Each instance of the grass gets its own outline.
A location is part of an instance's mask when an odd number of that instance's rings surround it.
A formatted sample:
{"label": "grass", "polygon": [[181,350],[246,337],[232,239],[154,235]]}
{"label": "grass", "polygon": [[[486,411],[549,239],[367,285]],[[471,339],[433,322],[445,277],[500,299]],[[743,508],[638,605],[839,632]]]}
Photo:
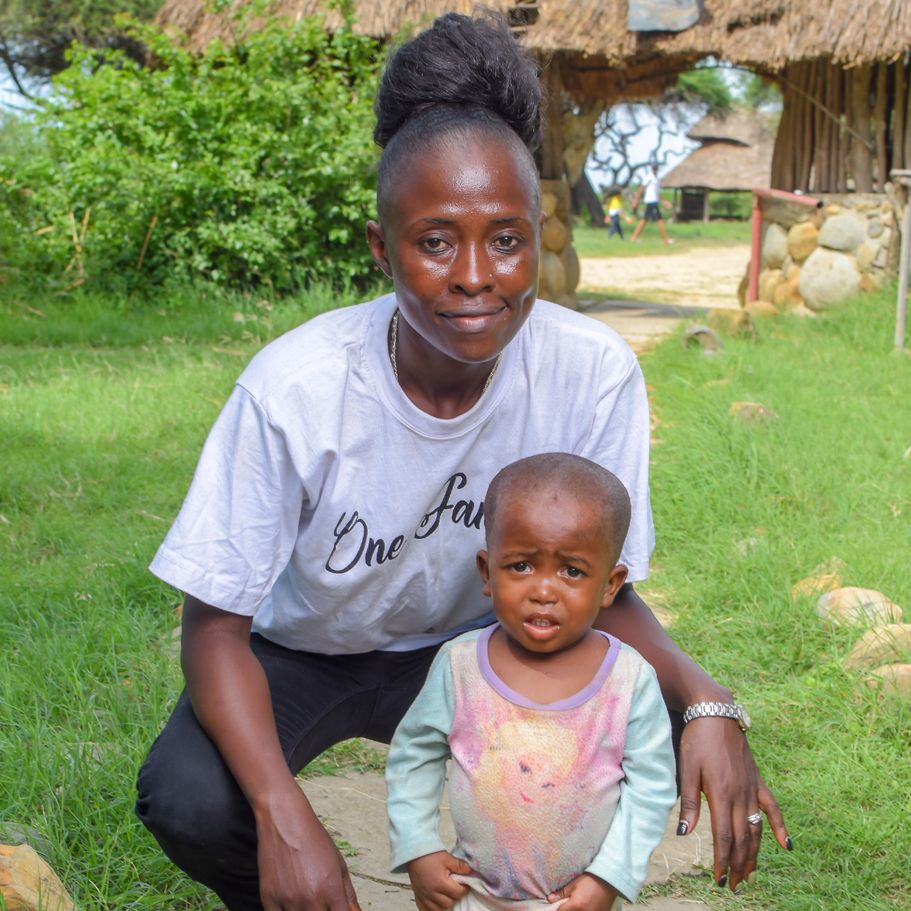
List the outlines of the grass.
{"label": "grass", "polygon": [[[763,323],[758,342],[727,340],[722,351],[710,357],[669,340],[644,359],[655,415],[652,487],[658,541],[651,587],[677,614],[673,635],[687,650],[749,706],[755,724],[750,740],[765,776],[784,809],[796,848],[792,854],[765,847],[758,883],[742,898],[742,907],[794,911],[910,908],[906,859],[911,853],[911,717],[907,700],[879,699],[841,665],[858,632],[826,629],[816,620],[812,598],[791,603],[790,586],[833,558],[843,561],[842,584],[879,589],[902,606],[911,622],[911,457],[911,358],[891,352],[894,291],[854,303],[824,319]],[[729,414],[731,402],[759,401],[778,414],[776,421],[744,425]]]}
{"label": "grass", "polygon": [[647,224],[638,243],[632,244],[630,240],[635,225],[624,225],[625,239],[609,238],[607,228],[596,228],[577,223],[573,228],[573,242],[580,257],[623,257],[686,252],[697,247],[750,243],[750,221],[713,221],[709,222],[667,223],[668,232],[675,243],[671,248],[664,244],[657,227]]}
{"label": "grass", "polygon": [[[855,636],[821,629],[809,600],[791,605],[788,588],[819,563],[840,556],[845,583],[879,588],[910,611],[911,461],[902,458],[911,442],[911,359],[890,353],[892,299],[885,295],[846,307],[826,320],[767,323],[758,342],[730,341],[712,358],[665,342],[644,361],[656,415],[652,490],[659,539],[650,591],[675,610],[677,639],[748,704],[754,717],[753,747],[787,817],[796,847],[792,854],[765,847],[758,883],[737,901],[737,907],[797,911],[908,909],[906,859],[911,853],[911,777],[908,709],[864,692],[840,665]],[[84,295],[70,301],[25,299],[6,289],[0,305],[0,426],[4,456],[0,482],[0,764],[1,822],[32,826],[49,842],[49,859],[83,911],[159,908],[213,911],[219,903],[176,871],[132,816],[133,784],[137,768],[178,693],[181,680],[175,658],[176,596],[145,569],[183,496],[206,432],[244,362],[266,339],[340,300],[327,292],[283,303],[211,296],[202,289],[179,289],[161,305],[117,304]],[[328,755],[311,772],[381,765],[376,751],[355,742]],[[780,416],[768,425],[742,425],[727,414],[731,400],[758,399]],[[721,908],[731,906],[704,878],[673,886]]]}

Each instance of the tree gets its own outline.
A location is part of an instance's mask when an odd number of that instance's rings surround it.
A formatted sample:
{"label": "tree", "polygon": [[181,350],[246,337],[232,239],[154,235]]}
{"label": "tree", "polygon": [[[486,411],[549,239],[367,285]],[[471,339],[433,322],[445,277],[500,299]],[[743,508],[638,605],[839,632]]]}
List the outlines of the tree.
{"label": "tree", "polygon": [[143,52],[141,44],[118,24],[117,17],[126,14],[141,20],[151,19],[161,5],[162,0],[0,0],[0,58],[17,90],[26,97],[30,97],[29,82],[44,82],[67,67],[66,51],[75,42],[92,48],[121,50],[134,59],[140,60]]}
{"label": "tree", "polygon": [[[671,151],[666,143],[670,137],[678,136],[698,117],[710,113],[724,113],[731,109],[735,98],[718,68],[710,65],[682,73],[674,86],[658,98],[633,104],[616,105],[606,110],[596,125],[596,142],[590,159],[606,176],[607,185],[626,187],[645,169],[655,163],[660,168],[667,164]],[[646,126],[655,130],[656,138],[649,149],[643,149],[640,139]]]}

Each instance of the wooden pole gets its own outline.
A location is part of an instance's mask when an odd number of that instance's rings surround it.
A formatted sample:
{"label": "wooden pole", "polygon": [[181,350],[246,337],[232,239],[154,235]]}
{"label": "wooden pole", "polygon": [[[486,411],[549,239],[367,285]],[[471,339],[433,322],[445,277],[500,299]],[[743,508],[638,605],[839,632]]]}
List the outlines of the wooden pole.
{"label": "wooden pole", "polygon": [[876,68],[876,76],[873,114],[876,146],[876,180],[878,192],[883,193],[888,174],[888,162],[887,158],[888,140],[888,63],[880,62]]}
{"label": "wooden pole", "polygon": [[850,90],[847,94],[846,107],[848,114],[848,124],[857,135],[851,137],[849,157],[850,172],[853,178],[855,192],[872,193],[873,185],[873,162],[869,146],[871,113],[870,108],[870,90],[871,68],[869,64],[862,64],[850,70]]}
{"label": "wooden pole", "polygon": [[545,179],[562,179],[564,172],[562,126],[562,84],[557,57],[553,56],[544,71],[545,107],[545,131],[541,151],[541,177]]}
{"label": "wooden pole", "polygon": [[845,100],[847,95],[848,73],[838,67],[835,80],[837,104],[835,110],[839,116],[838,128],[836,132],[835,153],[836,170],[834,191],[841,193],[845,193],[847,188],[846,179],[846,161],[847,137],[844,128],[844,120]]}
{"label": "wooden pole", "polygon": [[900,60],[893,64],[893,75],[894,95],[891,168],[895,170],[904,169],[907,165],[904,158],[905,113],[907,86],[905,76],[904,62]]}

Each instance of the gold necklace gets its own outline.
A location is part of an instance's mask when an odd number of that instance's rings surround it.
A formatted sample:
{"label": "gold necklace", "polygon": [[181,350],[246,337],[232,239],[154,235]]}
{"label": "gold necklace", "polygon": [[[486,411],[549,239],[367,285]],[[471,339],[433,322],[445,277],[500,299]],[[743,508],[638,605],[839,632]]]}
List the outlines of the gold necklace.
{"label": "gold necklace", "polygon": [[[389,350],[391,364],[394,376],[398,383],[399,377],[397,366],[397,346],[399,315],[399,310],[397,308],[391,322],[391,334]],[[483,396],[490,385],[497,370],[500,364],[502,355],[501,354],[496,357],[494,365],[489,374],[481,390],[479,397]]]}

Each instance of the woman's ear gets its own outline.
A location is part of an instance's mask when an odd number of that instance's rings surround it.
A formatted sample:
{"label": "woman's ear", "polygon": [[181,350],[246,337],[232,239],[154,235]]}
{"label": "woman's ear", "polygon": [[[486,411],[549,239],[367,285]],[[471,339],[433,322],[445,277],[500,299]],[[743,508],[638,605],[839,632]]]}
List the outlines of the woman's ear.
{"label": "woman's ear", "polygon": [[602,609],[610,607],[620,589],[626,581],[628,574],[628,568],[622,564],[616,564],[609,575],[601,603]]}
{"label": "woman's ear", "polygon": [[366,226],[366,238],[374,261],[377,265],[389,279],[392,279],[392,271],[388,255],[384,231],[381,225],[377,221],[369,220]]}
{"label": "woman's ear", "polygon": [[486,597],[491,597],[489,578],[489,558],[488,553],[484,548],[478,551],[476,559],[478,571],[483,581],[483,592]]}

